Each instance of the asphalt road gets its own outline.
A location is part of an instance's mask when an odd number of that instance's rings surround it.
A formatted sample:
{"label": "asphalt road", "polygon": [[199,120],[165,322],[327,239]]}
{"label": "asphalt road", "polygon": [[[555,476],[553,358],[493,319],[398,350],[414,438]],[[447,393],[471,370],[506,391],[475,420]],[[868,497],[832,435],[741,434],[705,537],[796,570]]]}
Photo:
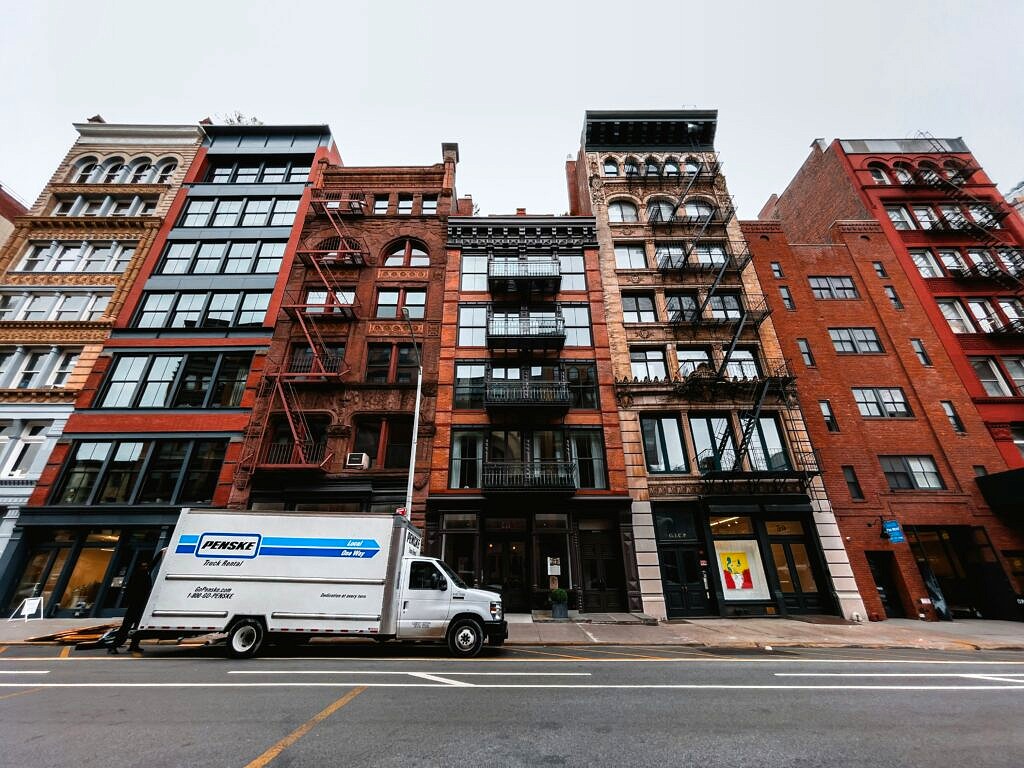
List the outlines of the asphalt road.
{"label": "asphalt road", "polygon": [[1024,653],[829,650],[721,651],[665,647],[520,647],[491,651],[476,661],[456,661],[435,648],[361,645],[275,651],[250,661],[226,661],[216,649],[164,646],[146,651],[142,658],[36,647],[9,647],[0,651],[0,766],[240,766],[582,765],[763,766],[1024,766]]}

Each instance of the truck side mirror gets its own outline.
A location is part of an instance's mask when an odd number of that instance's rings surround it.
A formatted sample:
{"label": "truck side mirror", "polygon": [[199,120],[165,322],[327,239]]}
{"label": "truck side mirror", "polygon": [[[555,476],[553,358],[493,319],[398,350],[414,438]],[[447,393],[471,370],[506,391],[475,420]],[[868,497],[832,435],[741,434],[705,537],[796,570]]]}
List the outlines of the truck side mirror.
{"label": "truck side mirror", "polygon": [[438,575],[435,575],[435,589],[442,591],[447,591],[447,581],[442,577]]}

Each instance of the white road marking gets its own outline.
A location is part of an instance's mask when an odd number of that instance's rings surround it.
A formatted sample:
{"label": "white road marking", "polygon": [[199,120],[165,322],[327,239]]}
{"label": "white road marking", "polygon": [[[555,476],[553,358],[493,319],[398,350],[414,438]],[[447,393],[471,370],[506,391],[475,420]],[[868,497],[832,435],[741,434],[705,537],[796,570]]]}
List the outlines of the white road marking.
{"label": "white road marking", "polygon": [[[276,675],[314,675],[347,674],[402,675],[421,674],[431,674],[424,672],[393,671],[356,670],[230,670],[227,674]],[[469,672],[447,671],[443,674],[448,677],[461,676],[526,676],[530,677],[539,676],[556,677],[579,676],[593,676],[588,672]]]}
{"label": "white road marking", "polygon": [[[890,678],[894,677],[903,678],[913,677],[920,678],[968,678],[985,677],[989,675],[972,674],[968,672],[952,673],[919,673],[913,672],[879,673],[870,672],[862,673],[798,673],[776,672],[773,676],[780,677],[821,677],[862,678],[866,677],[873,678]],[[1005,677],[1011,677],[1020,678],[1024,673],[1001,673],[997,672],[993,674]],[[1017,681],[1024,683],[1024,679]]]}
{"label": "white road marking", "polygon": [[414,672],[409,672],[408,675],[422,679],[443,683],[451,686],[462,687],[475,687],[473,683],[462,681],[452,680],[448,678],[433,675],[428,673]]}
{"label": "white road marking", "polygon": [[597,639],[583,626],[579,624],[579,628],[592,642],[597,643]]}
{"label": "white road marking", "polygon": [[797,690],[844,691],[1024,691],[1024,685],[848,685],[779,685],[731,684],[485,684],[478,685],[456,684],[454,680],[435,684],[430,683],[330,682],[290,682],[223,683],[209,682],[186,683],[182,682],[157,683],[153,682],[127,683],[104,682],[90,683],[0,683],[0,688],[60,688],[64,689],[125,688],[205,688],[350,688],[355,686],[381,688],[423,688],[455,690],[467,687],[480,690],[495,689],[657,690]]}
{"label": "white road marking", "polygon": [[1020,679],[1019,677],[1005,676],[981,675],[963,675],[966,677],[975,679],[1002,682],[1014,682],[1024,684],[1024,679]]}
{"label": "white road marking", "polygon": [[43,675],[51,673],[49,670],[0,670],[0,674],[18,675],[31,674],[38,674]]}

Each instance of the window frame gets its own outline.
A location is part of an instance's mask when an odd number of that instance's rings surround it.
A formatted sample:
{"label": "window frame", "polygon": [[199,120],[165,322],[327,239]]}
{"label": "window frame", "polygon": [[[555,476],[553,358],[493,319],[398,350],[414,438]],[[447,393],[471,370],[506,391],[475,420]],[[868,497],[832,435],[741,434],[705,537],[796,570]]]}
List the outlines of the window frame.
{"label": "window frame", "polygon": [[[813,298],[817,300],[848,301],[859,300],[861,297],[855,281],[852,275],[809,275],[808,279]],[[853,295],[840,295],[851,291]],[[844,281],[848,281],[850,285],[840,284]],[[822,283],[815,284],[815,281],[825,281]]]}
{"label": "window frame", "polygon": [[[946,486],[938,467],[932,455],[879,455],[879,460],[890,491],[922,491],[935,491],[946,490]],[[915,470],[911,465],[911,461],[926,462],[931,463],[931,470],[924,470],[921,474],[930,473],[936,476],[938,485],[925,485],[921,484]],[[894,485],[894,479],[896,475],[907,477],[906,485],[898,481]]]}

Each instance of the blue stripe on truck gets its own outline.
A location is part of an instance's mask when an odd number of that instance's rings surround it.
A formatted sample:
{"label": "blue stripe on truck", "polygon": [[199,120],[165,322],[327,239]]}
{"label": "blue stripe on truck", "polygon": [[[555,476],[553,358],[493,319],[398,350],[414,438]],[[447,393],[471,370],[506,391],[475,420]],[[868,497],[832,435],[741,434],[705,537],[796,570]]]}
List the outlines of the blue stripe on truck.
{"label": "blue stripe on truck", "polygon": [[376,540],[368,539],[357,539],[349,538],[345,539],[329,538],[266,537],[265,537],[262,540],[264,545],[295,547],[328,547],[349,548],[380,549],[379,545]]}
{"label": "blue stripe on truck", "polygon": [[380,549],[352,548],[317,548],[269,546],[265,544],[260,548],[259,556],[318,557],[338,557],[361,558],[371,558],[378,553]]}

